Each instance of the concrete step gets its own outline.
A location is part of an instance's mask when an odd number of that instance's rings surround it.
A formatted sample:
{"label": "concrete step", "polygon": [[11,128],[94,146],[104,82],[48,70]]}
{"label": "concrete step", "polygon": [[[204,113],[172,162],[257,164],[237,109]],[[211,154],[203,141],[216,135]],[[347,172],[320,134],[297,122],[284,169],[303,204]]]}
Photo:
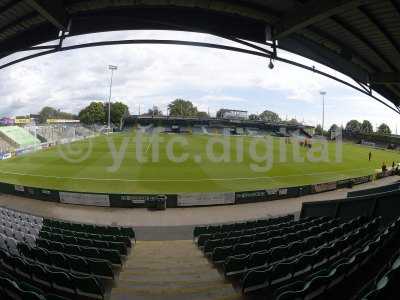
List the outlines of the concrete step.
{"label": "concrete step", "polygon": [[186,240],[182,241],[138,241],[134,249],[128,259],[121,273],[116,287],[112,291],[111,300],[126,300],[130,299],[141,300],[168,300],[172,299],[183,300],[191,299],[198,300],[237,300],[242,299],[241,295],[235,292],[231,284],[224,279],[212,265],[207,260],[199,249],[194,245],[192,241]]}

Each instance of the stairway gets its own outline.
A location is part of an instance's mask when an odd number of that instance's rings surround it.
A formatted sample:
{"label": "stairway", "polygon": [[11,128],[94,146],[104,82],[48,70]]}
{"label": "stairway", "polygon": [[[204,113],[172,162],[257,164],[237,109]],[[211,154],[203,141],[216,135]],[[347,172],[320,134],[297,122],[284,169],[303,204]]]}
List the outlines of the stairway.
{"label": "stairway", "polygon": [[229,282],[225,282],[223,278],[191,241],[186,240],[184,241],[138,241],[133,250],[120,275],[116,286],[112,291],[111,300],[126,300],[130,299],[141,300],[167,300],[171,299],[178,300],[237,300],[242,299],[241,295],[233,290],[232,286]]}

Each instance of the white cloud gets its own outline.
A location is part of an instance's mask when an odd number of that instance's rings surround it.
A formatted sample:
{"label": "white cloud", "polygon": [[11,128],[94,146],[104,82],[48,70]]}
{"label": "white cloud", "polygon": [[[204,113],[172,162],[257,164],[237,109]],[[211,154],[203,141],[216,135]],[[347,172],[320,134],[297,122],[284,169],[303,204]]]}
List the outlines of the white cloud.
{"label": "white cloud", "polygon": [[245,98],[233,96],[225,95],[217,95],[213,94],[215,95],[206,95],[201,97],[198,101],[220,101],[241,102],[245,102],[246,100]]}

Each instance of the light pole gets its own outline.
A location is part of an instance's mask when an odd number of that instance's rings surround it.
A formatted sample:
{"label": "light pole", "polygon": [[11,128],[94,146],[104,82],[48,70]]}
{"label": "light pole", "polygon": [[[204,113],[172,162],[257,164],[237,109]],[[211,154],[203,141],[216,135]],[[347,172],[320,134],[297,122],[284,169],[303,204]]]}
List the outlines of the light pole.
{"label": "light pole", "polygon": [[320,95],[322,96],[322,105],[323,103],[322,108],[322,136],[324,132],[325,113],[325,95],[328,94],[324,91],[320,91]]}
{"label": "light pole", "polygon": [[109,93],[108,110],[108,131],[110,134],[111,130],[111,106],[112,88],[113,80],[114,70],[115,72],[118,68],[117,66],[109,65],[109,70],[111,71],[111,75],[110,86]]}

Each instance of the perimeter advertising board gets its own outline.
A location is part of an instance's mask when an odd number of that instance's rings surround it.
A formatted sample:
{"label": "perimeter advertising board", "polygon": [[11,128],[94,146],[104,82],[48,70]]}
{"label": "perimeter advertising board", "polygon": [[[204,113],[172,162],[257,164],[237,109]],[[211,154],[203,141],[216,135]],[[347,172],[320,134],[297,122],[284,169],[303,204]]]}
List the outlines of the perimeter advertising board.
{"label": "perimeter advertising board", "polygon": [[110,196],[110,207],[133,208],[146,208],[148,205],[148,203],[161,200],[166,202],[166,207],[169,208],[177,207],[177,195],[165,194],[155,194],[151,195],[141,194],[132,194],[126,195],[114,194]]}
{"label": "perimeter advertising board", "polygon": [[103,194],[91,194],[83,193],[63,192],[59,192],[59,198],[61,203],[70,204],[84,205],[93,206],[98,206],[109,207],[110,205],[109,195]]}
{"label": "perimeter advertising board", "polygon": [[238,204],[256,202],[270,201],[280,199],[291,197],[298,197],[298,187],[291,187],[289,188],[285,188],[267,189],[263,190],[251,191],[239,192],[235,193],[235,203]]}
{"label": "perimeter advertising board", "polygon": [[336,181],[334,182],[322,183],[320,184],[312,185],[311,190],[312,193],[318,193],[330,191],[338,189],[337,188],[337,183]]}
{"label": "perimeter advertising board", "polygon": [[353,185],[356,185],[365,183],[369,182],[373,180],[373,175],[369,175],[367,176],[363,176],[355,178],[352,179]]}
{"label": "perimeter advertising board", "polygon": [[230,192],[228,193],[192,193],[178,194],[177,201],[177,207],[200,206],[223,205],[231,204],[235,204],[235,193]]}

